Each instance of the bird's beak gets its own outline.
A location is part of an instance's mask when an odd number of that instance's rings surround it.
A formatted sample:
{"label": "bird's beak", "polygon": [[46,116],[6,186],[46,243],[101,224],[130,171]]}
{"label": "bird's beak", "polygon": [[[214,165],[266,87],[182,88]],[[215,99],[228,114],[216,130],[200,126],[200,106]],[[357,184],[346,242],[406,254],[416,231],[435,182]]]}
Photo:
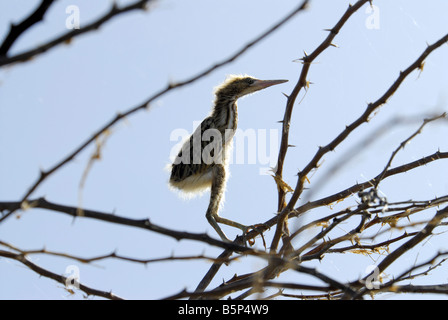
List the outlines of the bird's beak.
{"label": "bird's beak", "polygon": [[275,85],[283,83],[288,82],[288,80],[257,80],[250,86],[253,88],[257,90],[259,90]]}

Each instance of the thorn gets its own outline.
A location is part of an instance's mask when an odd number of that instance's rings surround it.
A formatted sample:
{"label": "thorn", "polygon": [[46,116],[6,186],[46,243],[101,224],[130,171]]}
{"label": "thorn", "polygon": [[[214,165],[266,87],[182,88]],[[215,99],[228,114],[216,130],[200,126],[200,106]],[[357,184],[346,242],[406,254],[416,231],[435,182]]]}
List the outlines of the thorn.
{"label": "thorn", "polygon": [[296,147],[296,145],[294,145],[288,144],[288,147]]}
{"label": "thorn", "polygon": [[299,62],[303,64],[305,60],[304,58],[300,58],[292,60],[292,62]]}
{"label": "thorn", "polygon": [[112,12],[112,13],[118,10],[119,9],[117,4],[116,1],[113,1],[113,2],[110,12]]}
{"label": "thorn", "polygon": [[281,121],[277,121],[277,123],[284,123],[284,120],[279,120]]}
{"label": "thorn", "polygon": [[41,168],[39,169],[40,179],[44,179],[48,174],[48,173],[44,171],[45,170]]}
{"label": "thorn", "polygon": [[418,68],[420,71],[421,73],[423,70],[425,65],[425,61],[423,61]]}
{"label": "thorn", "polygon": [[304,86],[305,89],[309,89],[310,85],[315,83],[312,82],[307,80]]}
{"label": "thorn", "polygon": [[339,48],[339,46],[335,44],[331,43],[330,45],[336,48]]}
{"label": "thorn", "polygon": [[287,93],[282,92],[283,95],[288,99],[289,99],[289,95],[285,94]]}
{"label": "thorn", "polygon": [[177,85],[175,82],[169,81],[168,85],[168,89],[172,89],[176,87]]}

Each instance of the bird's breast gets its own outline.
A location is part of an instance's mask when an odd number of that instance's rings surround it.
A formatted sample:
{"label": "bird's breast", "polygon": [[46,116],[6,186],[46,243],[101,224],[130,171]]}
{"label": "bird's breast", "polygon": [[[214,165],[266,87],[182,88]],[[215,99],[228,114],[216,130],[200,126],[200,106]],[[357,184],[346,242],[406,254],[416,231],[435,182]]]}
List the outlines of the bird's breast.
{"label": "bird's breast", "polygon": [[237,108],[236,103],[232,103],[234,104],[229,105],[228,110],[226,122],[227,122],[227,129],[231,129],[234,130],[237,128],[237,119],[238,117],[237,112]]}
{"label": "bird's breast", "polygon": [[238,116],[237,110],[237,106],[236,102],[229,104],[228,108],[227,109],[227,113],[225,123],[227,124],[225,125],[224,142],[225,144],[229,143],[233,137],[237,128]]}

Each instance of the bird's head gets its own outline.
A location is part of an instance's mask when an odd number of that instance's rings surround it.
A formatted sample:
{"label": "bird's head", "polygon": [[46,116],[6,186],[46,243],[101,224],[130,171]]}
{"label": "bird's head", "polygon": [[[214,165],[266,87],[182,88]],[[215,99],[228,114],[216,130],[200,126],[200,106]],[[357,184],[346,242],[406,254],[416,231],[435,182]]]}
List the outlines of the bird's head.
{"label": "bird's head", "polygon": [[216,96],[224,96],[231,97],[237,99],[248,94],[250,94],[273,85],[279,84],[289,81],[287,80],[261,80],[248,76],[232,75],[227,78],[223,84],[216,88]]}

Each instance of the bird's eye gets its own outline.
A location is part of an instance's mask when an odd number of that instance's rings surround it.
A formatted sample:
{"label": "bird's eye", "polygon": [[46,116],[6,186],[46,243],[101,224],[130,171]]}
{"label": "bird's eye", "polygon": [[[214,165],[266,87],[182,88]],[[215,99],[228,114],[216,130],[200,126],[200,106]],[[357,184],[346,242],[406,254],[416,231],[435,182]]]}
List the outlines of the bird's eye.
{"label": "bird's eye", "polygon": [[249,77],[244,79],[246,83],[248,83],[250,85],[254,83],[255,81],[255,79]]}

